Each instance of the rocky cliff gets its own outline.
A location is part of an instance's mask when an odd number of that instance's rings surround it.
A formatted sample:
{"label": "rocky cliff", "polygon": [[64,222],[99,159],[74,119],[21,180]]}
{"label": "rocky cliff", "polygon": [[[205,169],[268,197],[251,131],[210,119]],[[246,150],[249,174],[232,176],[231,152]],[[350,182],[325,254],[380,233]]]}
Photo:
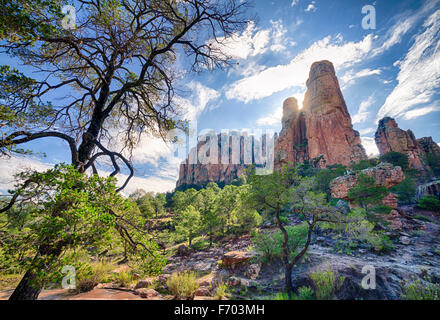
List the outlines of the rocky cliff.
{"label": "rocky cliff", "polygon": [[[323,60],[312,64],[307,82],[307,89],[302,109],[299,109],[297,100],[293,98],[285,99],[283,106],[282,130],[276,139],[273,158],[275,168],[280,168],[283,164],[292,163],[301,163],[307,160],[313,160],[318,167],[335,164],[349,165],[367,158],[365,151],[361,144],[359,133],[353,129],[351,119],[337,79],[333,65],[330,61]],[[229,183],[240,175],[250,163],[243,161],[243,149],[240,154],[241,163],[232,164],[205,164],[197,163],[192,165],[187,160],[181,164],[179,177],[176,187],[194,185],[201,186],[211,181],[222,183]],[[193,152],[198,152],[204,143],[199,143],[196,151],[194,147]],[[219,142],[219,151],[221,146]]]}
{"label": "rocky cliff", "polygon": [[292,163],[301,163],[309,159],[307,144],[307,140],[305,118],[305,113],[298,109],[298,104],[295,98],[292,97],[285,100],[283,104],[282,131],[281,130],[275,146],[275,168],[280,168],[283,164]]}
{"label": "rocky cliff", "polygon": [[333,65],[330,61],[323,60],[312,64],[307,83],[307,89],[302,110],[298,109],[296,98],[289,98],[284,102],[283,111],[282,128],[276,146],[275,169],[288,162],[295,163],[300,163],[306,160],[321,159],[317,164],[321,168],[327,165],[338,164],[349,165],[353,162],[355,163],[367,158],[365,151],[361,143],[359,133],[353,129],[351,119],[337,79]]}
{"label": "rocky cliff", "polygon": [[[203,138],[197,143],[197,148],[193,148],[185,162],[180,165],[179,178],[176,184],[176,188],[183,187],[191,187],[195,186],[200,187],[206,186],[209,182],[215,182],[221,184],[228,184],[238,177],[252,164],[256,163],[263,167],[266,163],[265,158],[267,154],[266,149],[266,143],[271,140],[266,139],[266,135],[257,138],[257,137],[234,131],[227,134],[219,134],[207,139]],[[210,141],[211,138],[216,138],[215,141]],[[208,146],[208,142],[213,144]],[[271,157],[269,161],[274,161]]]}
{"label": "rocky cliff", "polygon": [[381,156],[391,151],[402,153],[408,155],[409,165],[410,167],[421,171],[425,171],[429,170],[429,166],[425,161],[426,155],[436,153],[440,154],[440,147],[433,141],[431,137],[424,137],[420,139],[416,139],[416,138],[411,130],[405,131],[399,128],[397,123],[393,118],[385,117],[379,121],[378,129],[375,134],[375,141]]}

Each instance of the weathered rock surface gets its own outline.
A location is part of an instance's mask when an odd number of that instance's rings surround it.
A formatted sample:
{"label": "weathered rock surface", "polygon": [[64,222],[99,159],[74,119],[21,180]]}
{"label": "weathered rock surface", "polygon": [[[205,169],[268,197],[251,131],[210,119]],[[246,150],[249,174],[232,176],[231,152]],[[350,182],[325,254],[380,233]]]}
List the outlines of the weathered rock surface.
{"label": "weathered rock surface", "polygon": [[232,251],[224,254],[222,261],[223,266],[233,268],[238,265],[241,265],[247,263],[254,257],[255,257],[255,253],[251,252],[243,251]]}
{"label": "weathered rock surface", "polygon": [[282,129],[280,132],[275,147],[275,168],[279,169],[282,165],[290,163],[301,163],[309,159],[308,155],[307,142],[305,118],[305,114],[298,107],[298,101],[292,97],[285,100],[283,105]]}
{"label": "weathered rock surface", "polygon": [[303,104],[303,109],[305,116],[306,133],[308,154],[310,159],[318,157],[322,155],[327,165],[338,164],[348,165],[352,162],[358,162],[363,159],[367,158],[366,154],[361,142],[359,133],[353,129],[351,119],[337,79],[333,65],[330,61],[324,60],[312,64],[307,83],[307,89]]}
{"label": "weathered rock surface", "polygon": [[[374,167],[368,168],[360,171],[375,180],[376,185],[380,185],[389,188],[402,182],[405,178],[402,169],[398,166],[394,166],[388,163],[381,163]],[[335,198],[340,199],[348,200],[348,194],[349,190],[355,186],[357,182],[358,177],[359,173],[352,173],[339,177],[335,178],[330,184],[331,195]]]}
{"label": "weathered rock surface", "polygon": [[[177,188],[184,186],[193,186],[204,187],[210,182],[228,184],[241,175],[251,165],[256,163],[261,166],[265,165],[267,153],[266,150],[266,143],[272,143],[270,137],[263,134],[262,136],[257,138],[253,135],[249,135],[245,132],[231,131],[228,135],[224,134],[212,135],[205,139],[204,137],[198,142],[197,147],[192,149],[187,159],[180,165],[179,178],[176,184]],[[217,143],[210,141],[211,137],[215,137]],[[273,155],[270,151],[270,161],[273,162]]]}
{"label": "weathered rock surface", "polygon": [[375,134],[375,141],[381,156],[391,151],[408,154],[409,166],[420,171],[426,171],[430,169],[424,160],[427,154],[433,154],[435,153],[440,155],[440,148],[432,139],[432,137],[424,137],[416,140],[416,138],[411,130],[404,131],[398,127],[398,125],[394,119],[389,117],[385,117],[379,121],[378,129]]}

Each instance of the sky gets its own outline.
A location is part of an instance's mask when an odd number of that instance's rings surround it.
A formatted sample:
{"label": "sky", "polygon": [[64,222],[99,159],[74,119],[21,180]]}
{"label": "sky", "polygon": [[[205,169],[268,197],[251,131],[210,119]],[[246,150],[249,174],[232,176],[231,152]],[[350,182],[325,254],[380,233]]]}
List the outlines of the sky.
{"label": "sky", "polygon": [[[326,59],[333,63],[355,129],[360,132],[362,143],[370,157],[378,153],[373,137],[379,120],[385,116],[394,117],[403,130],[411,129],[417,138],[430,136],[439,144],[440,137],[440,0],[379,0],[372,2],[356,0],[333,1],[323,0],[254,0],[249,13],[258,17],[257,21],[250,22],[242,33],[236,34],[228,41],[225,50],[236,59],[234,66],[225,69],[185,75],[180,84],[182,93],[176,98],[186,111],[185,116],[197,132],[208,128],[217,132],[229,129],[257,131],[271,130],[279,132],[281,128],[282,104],[287,97],[296,97],[301,108],[306,89],[305,85],[311,64],[316,61]],[[132,159],[135,169],[135,176],[123,193],[129,194],[137,189],[158,192],[172,191],[178,177],[179,164],[184,155],[176,156],[175,147],[146,134],[134,151]],[[31,142],[25,146],[37,152],[36,156],[0,158],[0,193],[12,188],[14,182],[13,173],[26,168],[44,170],[56,163],[69,161],[67,144],[54,138]],[[366,4],[373,7],[375,14],[375,28],[366,29],[363,24],[373,11],[362,11]],[[1,65],[7,63],[6,57],[0,56]],[[103,175],[108,174],[104,165],[101,171]],[[183,61],[180,66],[185,69]]]}

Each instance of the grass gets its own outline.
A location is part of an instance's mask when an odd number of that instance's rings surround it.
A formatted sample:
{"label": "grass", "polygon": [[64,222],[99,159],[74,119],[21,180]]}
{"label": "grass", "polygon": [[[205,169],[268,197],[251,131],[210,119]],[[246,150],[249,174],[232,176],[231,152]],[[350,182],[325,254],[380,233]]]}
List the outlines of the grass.
{"label": "grass", "polygon": [[0,274],[0,290],[3,290],[12,289],[16,287],[20,281],[23,275],[19,274]]}
{"label": "grass", "polygon": [[413,279],[408,279],[402,283],[402,288],[403,294],[402,292],[401,298],[407,300],[440,300],[440,284],[431,283],[431,279],[425,276],[425,284],[419,279],[411,278]]}
{"label": "grass", "polygon": [[196,290],[198,289],[199,285],[196,279],[196,274],[193,272],[186,271],[183,273],[175,273],[167,280],[167,284],[170,291],[176,298],[181,299],[192,299]]}
{"label": "grass", "polygon": [[103,261],[99,261],[91,264],[85,269],[81,270],[77,273],[77,288],[72,291],[79,293],[80,292],[86,292],[92,290],[97,284],[111,281],[112,279],[110,274],[110,271],[114,269],[114,265]]}
{"label": "grass", "polygon": [[224,283],[223,282],[218,285],[215,296],[217,300],[221,300],[227,297],[228,293],[228,286]]}
{"label": "grass", "polygon": [[335,298],[335,293],[342,285],[345,278],[343,276],[339,277],[336,274],[330,267],[327,262],[326,268],[322,270],[317,270],[311,273],[310,277],[315,287],[315,292],[317,300],[331,300]]}

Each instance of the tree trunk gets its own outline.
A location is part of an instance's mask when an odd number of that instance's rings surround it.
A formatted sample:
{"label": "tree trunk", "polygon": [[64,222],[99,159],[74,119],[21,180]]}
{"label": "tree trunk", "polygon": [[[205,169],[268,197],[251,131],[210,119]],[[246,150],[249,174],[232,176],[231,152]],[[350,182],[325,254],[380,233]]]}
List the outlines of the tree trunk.
{"label": "tree trunk", "polygon": [[[28,270],[27,271],[14,291],[8,300],[37,300],[40,293],[44,285],[41,281],[37,281],[37,277],[33,271],[34,270],[47,270],[50,266],[43,263],[39,265],[35,265]],[[39,256],[53,257],[57,258],[61,253],[64,246],[60,242],[56,246],[40,245],[38,252],[33,261],[37,261]]]}
{"label": "tree trunk", "polygon": [[31,283],[36,281],[36,275],[32,273],[29,269],[25,274],[16,288],[8,300],[37,300],[38,296],[42,289],[42,287]]}
{"label": "tree trunk", "polygon": [[290,297],[291,297],[293,293],[292,276],[292,265],[288,264],[289,265],[285,265],[285,282],[286,290],[289,296]]}

